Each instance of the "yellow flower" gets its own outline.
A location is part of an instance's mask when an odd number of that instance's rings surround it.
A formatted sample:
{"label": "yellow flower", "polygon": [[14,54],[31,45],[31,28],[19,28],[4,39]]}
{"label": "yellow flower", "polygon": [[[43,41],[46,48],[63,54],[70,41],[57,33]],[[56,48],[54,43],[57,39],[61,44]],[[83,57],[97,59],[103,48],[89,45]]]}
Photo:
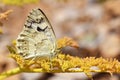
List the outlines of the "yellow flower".
{"label": "yellow flower", "polygon": [[8,15],[12,12],[14,11],[12,10],[7,10],[6,12],[2,13],[0,13],[0,20],[3,19],[7,19]]}
{"label": "yellow flower", "polygon": [[[18,64],[19,66],[20,67],[13,70],[3,73],[0,75],[0,79],[2,79],[15,74],[22,72],[53,72],[51,73],[60,72],[84,72],[88,77],[92,78],[91,74],[89,73],[94,72],[109,72],[112,76],[112,73],[116,73],[114,72],[120,73],[120,62],[118,60],[114,59],[105,59],[101,57],[100,58],[90,57],[83,58],[75,57],[69,55],[61,54],[59,51],[58,55],[51,59],[47,58],[36,58],[35,60],[29,59],[30,60],[25,60],[21,55],[17,54],[17,52],[15,48],[16,47],[9,47],[8,45],[8,48],[11,54],[10,55]],[[78,46],[76,42],[70,38],[62,38],[64,39],[59,39],[58,42],[58,48],[61,48],[67,46],[72,46],[78,48]],[[96,69],[92,68],[94,67],[98,68]]]}
{"label": "yellow flower", "polygon": [[25,4],[34,3],[38,3],[40,1],[38,0],[11,0],[13,1],[9,0],[2,0],[1,2],[8,5],[14,5],[21,6]]}

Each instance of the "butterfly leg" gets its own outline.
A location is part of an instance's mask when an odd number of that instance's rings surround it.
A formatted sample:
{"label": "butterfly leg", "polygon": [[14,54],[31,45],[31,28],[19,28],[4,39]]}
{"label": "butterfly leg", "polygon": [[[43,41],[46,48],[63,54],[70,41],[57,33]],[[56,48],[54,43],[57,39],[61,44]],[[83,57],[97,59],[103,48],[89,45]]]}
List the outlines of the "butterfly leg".
{"label": "butterfly leg", "polygon": [[52,59],[52,54],[49,58],[50,64],[50,69],[52,72],[53,68]]}
{"label": "butterfly leg", "polygon": [[30,65],[32,62],[33,60],[34,62],[36,58],[37,60],[37,55],[35,53],[35,57],[32,58],[28,64]]}
{"label": "butterfly leg", "polygon": [[33,61],[37,58],[35,57],[33,58],[32,58],[28,64],[29,66],[32,62]]}

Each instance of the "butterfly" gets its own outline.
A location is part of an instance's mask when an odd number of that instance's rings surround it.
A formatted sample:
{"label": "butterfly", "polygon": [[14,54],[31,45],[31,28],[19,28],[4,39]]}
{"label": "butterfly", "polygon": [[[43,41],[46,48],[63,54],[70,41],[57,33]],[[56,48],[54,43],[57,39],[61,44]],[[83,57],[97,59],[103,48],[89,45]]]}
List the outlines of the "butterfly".
{"label": "butterfly", "polygon": [[46,16],[41,9],[37,8],[38,9],[34,9],[28,14],[27,19],[24,25],[24,27],[20,34],[19,34],[17,39],[16,42],[16,46],[18,54],[23,55],[21,56],[25,59],[28,59],[40,57],[51,57],[55,56],[56,52],[56,37],[52,27]]}

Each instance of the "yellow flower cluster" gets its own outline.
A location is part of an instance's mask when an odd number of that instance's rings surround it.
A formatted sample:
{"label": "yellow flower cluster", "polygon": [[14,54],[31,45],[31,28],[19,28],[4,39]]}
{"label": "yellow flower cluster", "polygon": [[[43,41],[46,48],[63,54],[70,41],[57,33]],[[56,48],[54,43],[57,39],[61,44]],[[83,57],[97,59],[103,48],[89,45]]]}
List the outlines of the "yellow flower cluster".
{"label": "yellow flower cluster", "polygon": [[73,47],[78,48],[79,46],[73,39],[68,37],[65,37],[60,39],[57,41],[58,47],[57,45],[58,49],[68,46],[69,46]]}
{"label": "yellow flower cluster", "polygon": [[[54,73],[65,72],[63,73],[68,72],[84,72],[88,77],[92,78],[91,74],[89,73],[94,72],[109,72],[110,74],[118,72],[116,73],[119,73],[120,71],[120,63],[119,61],[115,59],[111,59],[97,58],[93,57],[81,58],[71,56],[62,54],[59,54],[51,60],[47,59],[40,59],[40,58],[35,61],[31,61],[22,59],[21,57],[16,55],[16,56],[12,54],[11,53],[11,57],[15,59],[21,68],[22,72],[47,72]],[[94,67],[98,69],[96,69],[92,68]]]}
{"label": "yellow flower cluster", "polygon": [[[97,58],[92,57],[82,58],[74,57],[67,55],[63,55],[65,54],[58,53],[58,55],[50,60],[49,58],[38,58],[34,60],[30,59],[28,60],[24,60],[24,58],[18,54],[15,54],[15,50],[9,49],[10,50],[12,54],[9,55],[17,62],[20,67],[21,68],[28,69],[32,70],[31,69],[41,68],[43,71],[44,72],[51,72],[51,68],[53,72],[77,72],[81,71],[87,73],[91,72],[92,71],[109,72],[113,73],[114,72],[120,72],[120,62],[115,59],[111,59]],[[78,47],[77,43],[73,40],[70,38],[64,37],[66,38],[60,39],[58,41],[58,48],[63,48],[61,47],[69,46]],[[96,67],[98,69],[96,70],[92,69],[92,67]]]}
{"label": "yellow flower cluster", "polygon": [[[97,58],[93,57],[81,58],[71,56],[62,54],[59,54],[51,60],[47,59],[41,59],[39,58],[35,61],[29,60],[25,60],[20,56],[15,54],[11,54],[11,57],[15,59],[21,68],[22,70],[23,68],[25,72],[27,68],[27,72],[31,72],[32,69],[34,73],[34,69],[41,69],[40,72],[84,72],[88,75],[90,75],[90,72],[107,72],[112,73],[116,72],[119,73],[120,71],[120,62],[118,60],[114,59],[109,59]],[[92,67],[96,67],[98,69],[92,69]]]}
{"label": "yellow flower cluster", "polygon": [[[8,19],[8,15],[14,10],[7,10],[6,12],[2,13],[0,13],[0,26],[2,26],[3,25],[1,21],[1,20],[5,19],[6,21]],[[0,34],[4,33],[3,32],[1,28],[0,29]]]}
{"label": "yellow flower cluster", "polygon": [[[109,72],[110,74],[115,73],[120,73],[120,62],[118,60],[114,59],[105,59],[101,57],[102,58],[88,57],[84,58],[74,57],[69,55],[61,54],[59,51],[58,55],[51,59],[47,58],[39,58],[32,60],[33,59],[26,60],[21,56],[18,54],[17,53],[14,48],[10,47],[8,47],[11,54],[9,55],[18,63],[19,67],[20,68],[17,68],[12,71],[8,73],[3,73],[0,75],[0,79],[6,78],[3,76],[7,75],[9,76],[22,72],[49,72],[53,73],[58,72],[56,73],[61,72],[83,72],[89,77],[91,77],[91,72]],[[64,37],[66,38],[60,39],[58,41],[58,48],[63,48],[61,47],[69,46],[78,47],[77,43],[70,38]]]}
{"label": "yellow flower cluster", "polygon": [[7,10],[6,12],[2,13],[0,13],[0,20],[3,19],[7,19],[8,15],[12,12],[14,11],[12,10]]}
{"label": "yellow flower cluster", "polygon": [[1,0],[2,3],[9,5],[14,5],[21,6],[25,4],[34,3],[38,3],[40,1],[38,0],[11,0],[13,1],[9,0]]}

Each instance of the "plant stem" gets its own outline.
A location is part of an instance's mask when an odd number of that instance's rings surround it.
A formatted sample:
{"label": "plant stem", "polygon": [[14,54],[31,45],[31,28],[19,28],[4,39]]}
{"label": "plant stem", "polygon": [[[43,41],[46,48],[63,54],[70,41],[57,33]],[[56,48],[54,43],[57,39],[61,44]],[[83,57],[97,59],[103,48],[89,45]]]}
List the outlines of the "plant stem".
{"label": "plant stem", "polygon": [[22,72],[22,71],[19,67],[14,69],[1,73],[0,76],[0,80],[3,80],[8,77]]}

